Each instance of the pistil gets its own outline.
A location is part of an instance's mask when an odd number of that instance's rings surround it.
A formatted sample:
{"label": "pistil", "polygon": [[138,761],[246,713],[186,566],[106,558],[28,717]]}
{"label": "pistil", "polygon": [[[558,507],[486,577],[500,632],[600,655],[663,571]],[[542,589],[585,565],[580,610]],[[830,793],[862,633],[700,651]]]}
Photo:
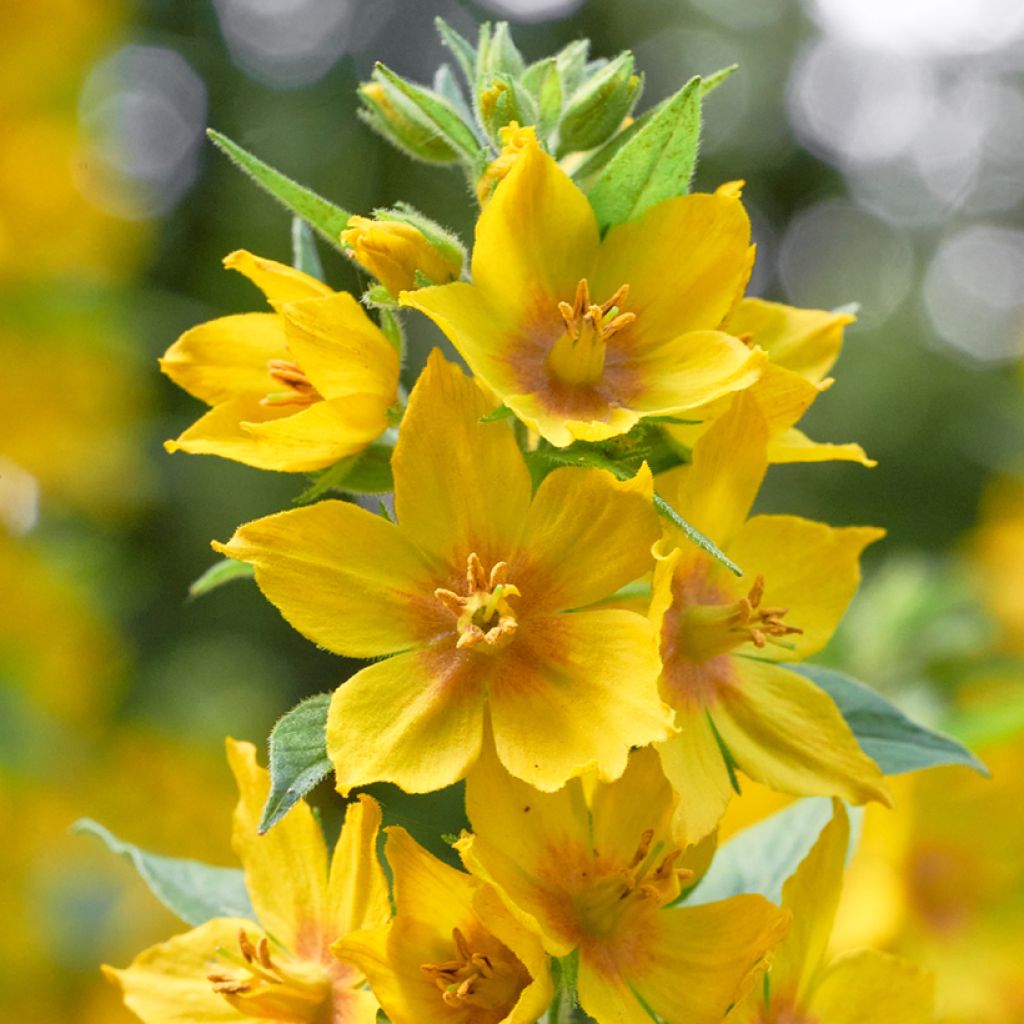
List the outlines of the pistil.
{"label": "pistil", "polygon": [[620,311],[628,296],[629,287],[625,284],[618,288],[612,296],[602,304],[591,303],[588,281],[584,278],[578,284],[573,304],[560,301],[558,307],[565,330],[555,343],[548,357],[548,368],[555,377],[567,384],[594,385],[600,381],[603,374],[608,340],[635,320],[636,314]]}
{"label": "pistil", "polygon": [[435,589],[434,596],[456,617],[459,636],[456,646],[460,649],[481,647],[485,651],[502,647],[512,639],[518,627],[516,615],[508,600],[521,595],[518,589],[507,581],[508,565],[503,561],[496,562],[488,574],[475,551],[467,559],[467,592],[464,596],[444,588]]}

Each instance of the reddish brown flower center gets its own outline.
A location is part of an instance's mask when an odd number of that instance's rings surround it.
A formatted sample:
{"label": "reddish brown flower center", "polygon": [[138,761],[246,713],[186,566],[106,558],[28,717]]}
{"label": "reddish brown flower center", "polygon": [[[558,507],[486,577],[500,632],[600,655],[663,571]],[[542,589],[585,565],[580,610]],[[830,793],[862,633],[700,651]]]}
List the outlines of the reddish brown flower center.
{"label": "reddish brown flower center", "polygon": [[605,302],[597,304],[591,302],[588,281],[584,278],[579,281],[573,303],[562,301],[557,305],[564,324],[564,330],[550,351],[547,362],[548,368],[554,377],[566,384],[594,385],[600,381],[604,370],[607,340],[637,319],[635,313],[621,311],[621,306],[628,296],[629,287],[625,283]]}
{"label": "reddish brown flower center", "polygon": [[434,591],[435,596],[456,618],[458,635],[457,648],[479,648],[484,651],[497,649],[511,641],[519,625],[509,600],[520,596],[519,589],[507,581],[508,564],[503,561],[496,562],[488,573],[476,553],[471,553],[467,559],[466,594],[461,595],[441,587]]}
{"label": "reddish brown flower center", "polygon": [[282,359],[272,359],[267,362],[268,373],[275,382],[281,385],[282,390],[268,393],[261,401],[261,405],[277,407],[293,405],[306,407],[322,400],[321,395],[295,362]]}
{"label": "reddish brown flower center", "polygon": [[441,999],[447,1006],[458,1009],[474,1007],[495,1011],[509,1011],[517,1000],[522,986],[521,966],[515,956],[502,946],[487,953],[473,949],[470,943],[459,929],[455,928],[452,932],[454,958],[446,962],[422,964],[420,969],[431,977],[441,993]]}
{"label": "reddish brown flower center", "polygon": [[331,981],[319,964],[293,961],[272,957],[267,937],[261,938],[258,944],[253,944],[243,929],[239,933],[240,960],[236,970],[212,973],[207,976],[215,991],[244,1016],[313,1024],[320,1024],[330,1005]]}

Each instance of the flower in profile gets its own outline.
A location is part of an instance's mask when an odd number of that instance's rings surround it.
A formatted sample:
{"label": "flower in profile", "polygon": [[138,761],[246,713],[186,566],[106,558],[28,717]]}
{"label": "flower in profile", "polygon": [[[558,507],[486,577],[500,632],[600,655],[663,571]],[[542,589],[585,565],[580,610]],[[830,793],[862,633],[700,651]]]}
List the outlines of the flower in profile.
{"label": "flower in profile", "polygon": [[809,853],[783,887],[782,906],[793,915],[793,927],[772,954],[770,971],[763,989],[750,989],[725,1020],[730,1024],[933,1024],[934,1018],[934,981],[929,973],[900,958],[871,949],[849,951],[829,961],[825,958],[839,900],[849,840],[849,821],[841,803],[835,800],[833,819],[827,824]]}
{"label": "flower in profile", "polygon": [[311,472],[362,450],[388,427],[388,411],[396,400],[399,366],[397,351],[350,294],[332,291],[316,279],[290,267],[240,251],[227,256],[224,265],[240,271],[262,290],[276,312],[232,315],[204,323],[182,334],[160,361],[161,368],[175,383],[213,407],[175,440],[166,442],[167,450],[220,455],[261,469]]}
{"label": "flower in profile", "polygon": [[347,502],[324,501],[245,524],[217,551],[254,565],[257,584],[293,626],[324,648],[348,656],[380,659],[351,677],[333,696],[327,727],[328,748],[341,792],[376,781],[393,781],[409,792],[430,792],[462,778],[479,755],[489,720],[499,758],[514,775],[548,791],[594,766],[607,778],[622,773],[629,748],[668,736],[671,716],[656,694],[657,652],[650,623],[637,613],[606,609],[579,611],[647,572],[658,531],[648,470],[623,483],[604,470],[563,467],[547,476],[533,495],[530,472],[507,422],[481,422],[492,407],[476,384],[434,351],[411,396],[392,461],[397,524]]}
{"label": "flower in profile", "polygon": [[582,1009],[601,1024],[650,1024],[652,1018],[670,1024],[716,1024],[749,984],[767,952],[785,935],[789,916],[759,896],[745,895],[700,906],[672,906],[690,872],[680,867],[681,850],[671,831],[674,796],[652,748],[634,752],[624,773],[617,781],[586,787],[575,779],[556,793],[540,793],[509,776],[491,755],[484,755],[467,780],[467,808],[473,832],[456,843],[469,871],[497,888],[524,921],[538,932],[549,954],[562,957],[578,951],[578,995]]}
{"label": "flower in profile", "polygon": [[451,1019],[462,1024],[533,1024],[550,1004],[552,987],[547,957],[537,936],[515,918],[490,886],[441,862],[417,844],[403,828],[389,828],[385,853],[392,870],[396,917],[384,928],[353,934],[335,944],[334,953],[362,969],[392,1024],[414,1024]]}
{"label": "flower in profile", "polygon": [[666,773],[680,794],[676,826],[691,843],[714,829],[732,794],[731,765],[774,789],[802,795],[836,795],[855,803],[888,799],[880,769],[862,751],[831,697],[807,679],[778,663],[805,659],[825,646],[858,586],[860,552],[884,532],[866,527],[835,528],[789,515],[747,515],[766,471],[769,429],[756,398],[747,392],[697,441],[691,465],[682,473],[675,505],[685,518],[717,543],[748,576],[740,580],[705,552],[670,534],[663,542],[654,578],[651,616],[659,632],[663,667],[660,682],[662,697],[676,710],[679,732],[659,747]]}
{"label": "flower in profile", "polygon": [[233,846],[242,863],[255,918],[216,918],[140,954],[126,970],[103,967],[108,977],[122,989],[126,1005],[147,1024],[170,1024],[186,1020],[245,1021],[260,1019],[301,1024],[373,1024],[379,1007],[359,969],[334,957],[330,945],[352,932],[383,925],[391,915],[386,882],[375,852],[381,810],[367,795],[350,805],[330,863],[320,826],[308,805],[301,801],[267,836],[257,835],[257,825],[271,785],[266,771],[257,765],[252,744],[228,741],[228,757],[241,793],[233,821]]}
{"label": "flower in profile", "polygon": [[555,446],[566,446],[576,439],[596,441],[626,432],[645,415],[678,413],[749,386],[758,378],[766,356],[720,328],[747,282],[753,259],[748,218],[738,198],[716,195],[689,195],[663,201],[632,221],[612,228],[602,241],[588,199],[530,137],[479,217],[472,259],[472,283],[459,282],[403,293],[401,301],[433,318],[479,377],[519,418]]}

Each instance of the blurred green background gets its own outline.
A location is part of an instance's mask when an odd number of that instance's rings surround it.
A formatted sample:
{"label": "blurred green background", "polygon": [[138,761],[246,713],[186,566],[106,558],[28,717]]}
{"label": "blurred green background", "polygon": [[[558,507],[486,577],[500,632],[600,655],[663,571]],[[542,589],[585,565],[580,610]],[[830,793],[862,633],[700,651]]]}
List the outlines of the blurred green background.
{"label": "blurred green background", "polygon": [[[215,560],[208,541],[227,538],[240,522],[287,507],[304,481],[207,457],[167,456],[160,446],[199,415],[200,405],[159,375],[155,360],[184,329],[219,315],[261,309],[261,295],[219,261],[236,247],[288,262],[290,219],[204,141],[210,124],[278,168],[358,214],[404,199],[472,241],[472,208],[459,172],[413,164],[359,123],[354,89],[377,60],[424,83],[447,56],[432,27],[437,14],[468,36],[485,19],[508,18],[528,60],[588,35],[595,57],[632,49],[647,80],[641,110],[695,75],[737,63],[741,70],[709,98],[697,190],[742,177],[759,250],[753,293],[803,306],[862,305],[830,389],[804,423],[816,440],[859,441],[880,464],[873,471],[845,463],[773,468],[759,508],[890,530],[868,559],[872,577],[831,657],[933,719],[950,721],[969,690],[994,688],[1020,710],[1021,602],[990,600],[995,580],[1024,575],[1024,502],[992,512],[1010,538],[999,546],[968,539],[992,477],[1024,472],[1024,399],[1018,366],[1024,347],[1024,6],[995,0],[939,5],[921,0],[488,0],[197,0],[189,3],[47,0],[4,7],[0,33],[11,45],[0,79],[0,107],[11,126],[0,144],[0,290],[4,303],[0,395],[0,779],[13,842],[0,861],[20,884],[8,892],[2,999],[34,1022],[128,1019],[94,972],[98,958],[121,962],[174,928],[120,865],[64,831],[75,815],[90,814],[143,845],[226,863],[230,789],[220,749],[226,734],[262,742],[277,716],[303,696],[333,688],[354,668],[297,636],[249,583],[235,583],[190,602],[187,587]],[[440,335],[422,318],[410,322],[413,355],[407,383]],[[366,285],[336,253],[321,250],[330,284],[358,290]]]}

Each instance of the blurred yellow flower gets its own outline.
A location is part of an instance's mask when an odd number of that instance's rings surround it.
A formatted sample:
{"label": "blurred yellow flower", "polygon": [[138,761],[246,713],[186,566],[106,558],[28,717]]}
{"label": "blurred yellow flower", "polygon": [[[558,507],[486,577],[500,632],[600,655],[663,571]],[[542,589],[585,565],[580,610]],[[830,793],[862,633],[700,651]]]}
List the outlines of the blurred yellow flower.
{"label": "blurred yellow flower", "polygon": [[159,364],[165,375],[213,408],[166,447],[170,451],[220,455],[262,469],[298,472],[323,468],[366,447],[387,428],[389,411],[397,396],[399,361],[397,351],[349,293],[333,292],[321,282],[290,267],[240,251],[226,257],[225,265],[244,274],[263,291],[276,312],[233,315],[208,322],[186,332],[171,346]]}
{"label": "blurred yellow flower", "polygon": [[970,552],[980,579],[982,597],[1000,627],[1004,649],[1024,655],[1024,588],[1020,585],[1024,574],[1024,481],[1007,476],[990,484],[982,500],[978,526],[971,540]]}

